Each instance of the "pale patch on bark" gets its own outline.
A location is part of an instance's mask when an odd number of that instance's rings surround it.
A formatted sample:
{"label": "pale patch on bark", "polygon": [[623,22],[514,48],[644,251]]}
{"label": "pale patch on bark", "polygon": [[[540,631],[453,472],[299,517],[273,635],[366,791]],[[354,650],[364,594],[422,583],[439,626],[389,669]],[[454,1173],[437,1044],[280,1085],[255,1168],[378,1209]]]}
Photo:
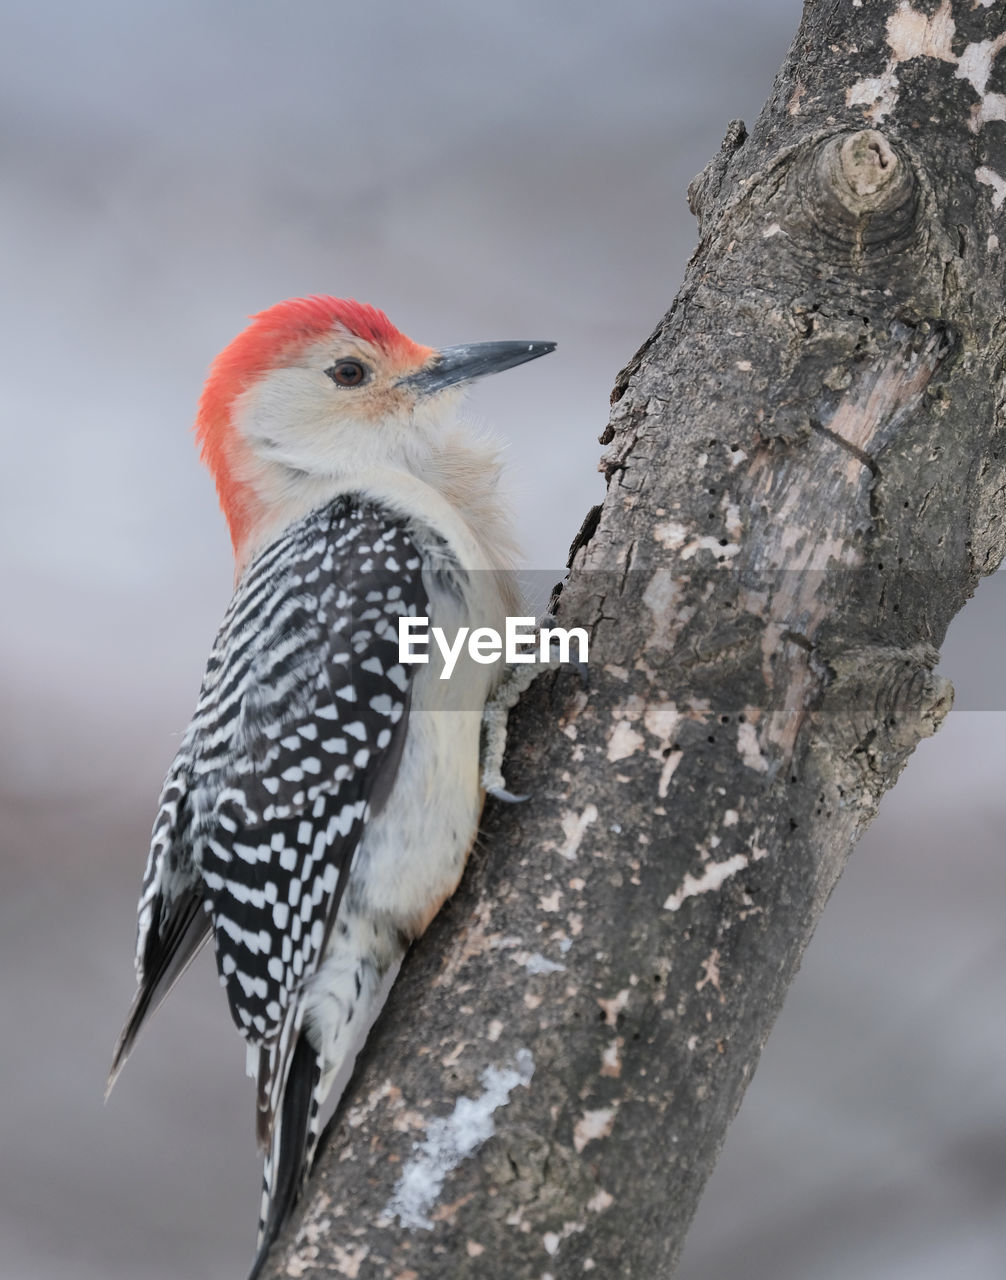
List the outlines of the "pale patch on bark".
{"label": "pale patch on bark", "polygon": [[417,1146],[417,1155],[405,1165],[383,1215],[388,1218],[398,1218],[402,1226],[411,1229],[433,1230],[434,1223],[430,1210],[442,1190],[447,1175],[495,1133],[494,1112],[509,1102],[510,1095],[519,1085],[528,1086],[534,1073],[534,1060],[528,1049],[518,1049],[514,1066],[504,1069],[489,1067],[482,1074],[483,1093],[476,1098],[459,1097],[451,1115],[434,1119],[427,1125],[427,1138]]}
{"label": "pale patch on bark", "polygon": [[701,991],[708,985],[712,985],[718,992],[720,988],[720,974],[719,967],[720,953],[719,949],[713,949],[711,953],[701,964],[703,976],[696,984],[696,991]]}
{"label": "pale patch on bark", "polygon": [[720,863],[710,863],[698,878],[687,873],[680,889],[668,897],[663,905],[663,909],[676,912],[688,898],[719,889],[725,881],[749,865],[749,857],[743,854],[738,854]]}
{"label": "pale patch on bark", "polygon": [[667,797],[671,780],[683,757],[683,752],[679,749],[670,751],[664,760],[657,787],[658,798],[663,799]]}
{"label": "pale patch on bark", "polygon": [[441,1064],[445,1069],[449,1069],[454,1066],[459,1059],[470,1042],[465,1040],[460,1040],[451,1052],[441,1059]]}
{"label": "pale patch on bark", "polygon": [[972,107],[970,125],[972,132],[978,133],[985,123],[1006,120],[1006,95],[986,92],[994,61],[1006,45],[1006,31],[992,41],[973,42],[966,47],[958,62],[957,77],[968,80],[981,100]]}
{"label": "pale patch on bark", "polygon": [[676,748],[672,749],[672,741],[682,717],[673,701],[659,701],[647,704],[643,719],[648,732],[659,740],[659,746],[648,751],[648,756],[661,764],[661,771],[658,783],[658,798],[666,798],[672,776],[683,758],[682,750]]}
{"label": "pale patch on bark", "polygon": [[598,809],[592,804],[588,804],[579,816],[570,810],[564,811],[561,821],[564,834],[566,838],[564,843],[559,849],[559,854],[568,860],[575,860],[577,856],[581,842],[588,826],[595,822],[598,816]]}
{"label": "pale patch on bark", "polygon": [[614,1197],[608,1192],[602,1188],[596,1192],[594,1196],[587,1202],[587,1207],[590,1212],[598,1213],[602,1212],[611,1206],[614,1202]]}
{"label": "pale patch on bark", "polygon": [[931,57],[952,63],[958,62],[950,46],[956,29],[952,17],[949,0],[944,0],[940,8],[932,18],[914,9],[907,0],[903,0],[887,24],[887,42],[892,54],[880,76],[864,78],[850,87],[846,95],[846,105],[850,107],[860,105],[867,108],[866,114],[878,124],[897,106],[900,84],[896,72],[897,65],[917,57]]}
{"label": "pale patch on bark", "polygon": [[627,1004],[630,994],[629,988],[623,988],[611,999],[598,998],[597,1003],[604,1013],[606,1025],[616,1026],[617,1018]]}
{"label": "pale patch on bark", "polygon": [[892,52],[892,61],[899,63],[918,57],[932,57],[952,63],[957,61],[950,45],[956,32],[950,0],[944,0],[935,14],[931,17],[914,9],[907,0],[903,0],[896,11],[887,22],[888,43]]}
{"label": "pale patch on bark", "polygon": [[790,116],[795,116],[799,114],[800,110],[801,102],[806,93],[806,87],[802,82],[798,82],[787,104],[787,110]]}
{"label": "pale patch on bark", "polygon": [[389,1081],[385,1080],[380,1086],[371,1090],[364,1102],[349,1108],[345,1118],[345,1122],[349,1127],[358,1128],[382,1101],[388,1101],[392,1107],[401,1107],[401,1091]]}
{"label": "pale patch on bark", "polygon": [[[338,1269],[338,1274],[349,1280],[357,1280],[361,1266],[371,1252],[367,1245],[342,1247],[339,1243],[326,1244],[326,1249],[330,1249],[332,1261]],[[296,1280],[313,1273],[318,1257],[319,1250],[316,1245],[305,1250],[302,1255],[295,1256],[287,1263],[286,1274]]]}
{"label": "pale patch on bark", "polygon": [[721,545],[721,541],[713,536],[703,536],[695,539],[682,549],[680,554],[681,560],[689,560],[701,550],[706,550],[710,552],[718,559],[729,559],[739,554],[741,548],[737,542],[729,542],[725,545]]}
{"label": "pale patch on bark", "polygon": [[670,570],[662,567],[654,572],[643,595],[643,601],[653,616],[653,628],[647,640],[647,648],[666,650],[672,649],[679,630],[689,621],[694,609],[675,609],[675,600],[679,592],[678,586]]}
{"label": "pale patch on bark", "polygon": [[992,199],[993,209],[998,212],[1006,199],[1006,179],[985,166],[981,166],[976,172],[976,176],[979,182],[989,186],[993,189]]}
{"label": "pale patch on bark", "polygon": [[622,1070],[621,1057],[621,1052],[624,1042],[623,1038],[619,1037],[604,1049],[602,1053],[602,1062],[600,1075],[611,1078],[619,1078]]}
{"label": "pale patch on bark", "polygon": [[617,1109],[615,1106],[586,1111],[574,1127],[573,1144],[577,1153],[581,1153],[589,1142],[607,1137],[613,1129]]}
{"label": "pale patch on bark", "polygon": [[647,703],[644,715],[644,723],[649,733],[665,743],[669,742],[677,727],[681,717],[673,700]]}
{"label": "pale patch on bark", "polygon": [[[932,369],[926,360],[906,360],[898,357],[880,368],[864,399],[856,395],[844,397],[829,425],[830,431],[865,454],[869,453],[878,428],[887,422],[894,413],[916,399],[926,387],[932,375]],[[862,461],[851,457],[848,466],[850,483],[858,483]]]}
{"label": "pale patch on bark", "polygon": [[646,701],[637,694],[633,694],[617,705],[612,710],[612,718],[616,720],[627,720],[633,722],[638,720],[643,714],[646,707]]}
{"label": "pale patch on bark", "polygon": [[565,971],[565,965],[551,960],[539,953],[519,952],[512,957],[514,962],[522,966],[532,975],[544,975]]}
{"label": "pale patch on bark", "polygon": [[643,747],[645,742],[643,736],[633,729],[627,721],[620,719],[613,728],[609,736],[607,752],[607,760],[613,763],[631,756]]}
{"label": "pale patch on bark", "polygon": [[761,751],[755,726],[750,721],[738,725],[738,750],[744,763],[747,767],[759,772],[768,772],[769,765]]}
{"label": "pale patch on bark", "polygon": [[[919,57],[928,57],[956,66],[956,77],[968,81],[980,99],[972,108],[969,127],[976,135],[987,122],[1006,121],[1006,95],[987,90],[993,62],[1006,45],[1006,32],[991,41],[979,41],[968,44],[959,58],[953,51],[952,44],[956,31],[950,0],[944,0],[937,12],[931,17],[914,9],[908,0],[903,0],[887,24],[887,42],[891,51],[886,67],[879,76],[864,78],[850,87],[846,95],[846,106],[865,106],[868,117],[879,123],[897,106],[900,84],[895,70],[900,64]],[[992,0],[977,0],[979,4]]]}
{"label": "pale patch on bark", "polygon": [[[776,759],[789,760],[819,677],[813,672],[807,648],[815,639],[829,607],[823,591],[827,570],[837,567],[852,569],[862,564],[861,550],[851,536],[850,515],[866,498],[870,481],[871,457],[898,416],[917,404],[934,373],[938,348],[934,338],[921,353],[904,347],[867,372],[845,395],[823,432],[845,456],[836,456],[829,475],[849,488],[851,501],[829,502],[830,521],[809,535],[805,506],[798,486],[789,486],[780,500],[772,492],[777,479],[767,452],[753,463],[750,473],[769,502],[775,501],[776,516],[772,532],[756,550],[764,565],[784,566],[762,636],[763,674],[768,689],[775,687],[783,673],[783,703],[767,716],[760,743],[773,747]],[[747,725],[739,726],[738,747],[749,766],[764,771],[768,768],[753,730]]]}
{"label": "pale patch on bark", "polygon": [[673,550],[683,545],[687,535],[687,529],[679,523],[672,521],[668,521],[655,526],[653,530],[653,536],[657,542],[666,549]]}
{"label": "pale patch on bark", "polygon": [[847,107],[862,106],[866,107],[866,115],[877,124],[882,123],[885,118],[897,105],[899,82],[891,63],[879,77],[865,78],[857,82],[846,91],[846,103]]}
{"label": "pale patch on bark", "polygon": [[562,1242],[571,1235],[583,1232],[586,1224],[578,1222],[566,1222],[560,1232],[547,1232],[542,1236],[543,1245],[549,1256],[555,1256]]}

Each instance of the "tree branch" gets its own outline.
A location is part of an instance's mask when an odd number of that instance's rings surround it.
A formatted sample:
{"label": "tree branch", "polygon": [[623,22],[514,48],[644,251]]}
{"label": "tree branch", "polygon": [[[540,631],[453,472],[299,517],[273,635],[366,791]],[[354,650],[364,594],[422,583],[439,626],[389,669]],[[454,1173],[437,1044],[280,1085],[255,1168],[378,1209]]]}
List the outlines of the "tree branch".
{"label": "tree branch", "polygon": [[920,738],[937,728],[952,694],[933,670],[948,622],[1003,554],[1004,423],[1001,223],[1006,215],[1006,96],[988,90],[988,73],[1006,38],[1002,7],[924,0],[854,5],[813,0],[752,137],[737,122],[689,195],[701,238],[675,305],[617,380],[603,458],[609,493],[574,541],[569,580],[554,607],[563,626],[588,626],[592,639],[589,688],[567,673],[540,678],[514,714],[508,782],[533,798],[521,808],[488,807],[484,839],[458,892],[411,955],[361,1059],[298,1220],[274,1252],[269,1276],[428,1279],[669,1276],[700,1194],[810,934],[851,849]]}

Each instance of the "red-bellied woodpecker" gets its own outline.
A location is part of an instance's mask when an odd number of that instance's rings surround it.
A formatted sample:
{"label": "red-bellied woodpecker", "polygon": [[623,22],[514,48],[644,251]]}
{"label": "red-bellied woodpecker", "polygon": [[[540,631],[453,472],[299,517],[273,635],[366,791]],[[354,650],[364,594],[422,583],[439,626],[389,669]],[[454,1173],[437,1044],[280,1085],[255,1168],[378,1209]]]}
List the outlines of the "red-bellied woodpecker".
{"label": "red-bellied woodpecker", "polygon": [[374,1004],[384,976],[456,887],[476,834],[484,797],[478,744],[484,705],[499,682],[500,668],[463,653],[447,681],[435,656],[418,667],[400,662],[398,618],[420,615],[449,634],[466,625],[505,630],[505,618],[520,610],[510,526],[496,489],[498,465],[494,448],[452,413],[460,384],[542,356],[554,343],[492,342],[436,350],[413,343],[373,307],[329,297],[289,300],[262,312],[214,361],[200,403],[196,433],[230,527],[237,565],[236,589],[210,656],[193,720],[164,784],[140,899],[136,961],[139,989],[114,1055],[110,1084],[127,1058],[139,1030],[211,933],[233,1019],[247,1042],[249,1072],[257,1078],[257,1135],[266,1152],[256,1274],[311,1169],[322,1103]]}

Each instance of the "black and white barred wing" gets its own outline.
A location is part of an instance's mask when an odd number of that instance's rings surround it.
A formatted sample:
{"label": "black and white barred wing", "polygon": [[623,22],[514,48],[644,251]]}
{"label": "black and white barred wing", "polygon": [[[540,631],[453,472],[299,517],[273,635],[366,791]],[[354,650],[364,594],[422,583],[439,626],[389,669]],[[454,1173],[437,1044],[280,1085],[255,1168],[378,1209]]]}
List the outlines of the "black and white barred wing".
{"label": "black and white barred wing", "polygon": [[378,510],[339,503],[308,518],[265,551],[246,573],[224,624],[219,666],[209,674],[193,725],[194,756],[190,776],[195,852],[213,925],[218,965],[236,1023],[250,1042],[261,1045],[296,1030],[286,1025],[294,994],[318,966],[370,804],[388,789],[387,773],[396,769],[405,727],[411,670],[398,663],[397,619],[401,614],[422,612],[426,604],[419,555],[404,529]]}
{"label": "black and white barred wing", "polygon": [[[192,903],[210,915],[218,965],[235,1021],[250,1044],[269,1047],[260,1067],[259,1138],[267,1142],[298,1029],[294,994],[318,966],[366,817],[389,791],[404,738],[412,669],[398,663],[397,619],[427,611],[420,556],[405,529],[378,508],[342,500],[300,521],[261,553],[242,578],[210,657],[197,710],[165,788],[142,898],[137,953],[142,993],[152,980],[151,957],[173,972],[173,942],[183,918],[196,920],[184,940],[206,936]],[[130,1042],[139,1028],[141,1017],[133,1019]]]}

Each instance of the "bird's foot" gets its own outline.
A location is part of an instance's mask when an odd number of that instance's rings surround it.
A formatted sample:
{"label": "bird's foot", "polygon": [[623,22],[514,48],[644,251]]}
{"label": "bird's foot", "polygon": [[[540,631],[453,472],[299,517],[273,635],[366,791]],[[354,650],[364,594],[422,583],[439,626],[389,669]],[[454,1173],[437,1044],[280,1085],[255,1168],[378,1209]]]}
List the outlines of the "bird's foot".
{"label": "bird's foot", "polygon": [[[550,658],[543,660],[536,656],[519,663],[510,663],[500,684],[485,706],[482,719],[482,785],[486,793],[505,803],[519,803],[528,799],[528,795],[516,795],[507,788],[502,768],[506,747],[509,714],[527,688],[541,675],[562,665],[562,658],[556,650],[560,643],[559,638],[555,637],[550,640]],[[547,614],[538,620],[537,633],[555,624],[554,616]],[[584,685],[587,679],[587,664],[578,660],[575,664]]]}

